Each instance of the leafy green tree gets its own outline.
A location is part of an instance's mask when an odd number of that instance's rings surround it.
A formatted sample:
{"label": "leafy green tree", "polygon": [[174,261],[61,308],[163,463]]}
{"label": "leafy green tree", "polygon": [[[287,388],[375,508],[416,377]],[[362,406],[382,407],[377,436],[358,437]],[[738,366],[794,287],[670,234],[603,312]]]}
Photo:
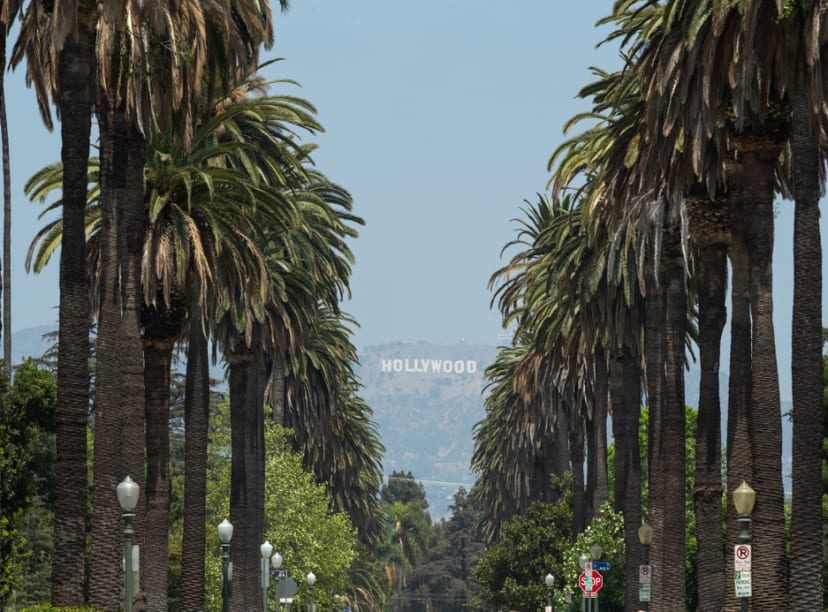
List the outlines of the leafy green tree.
{"label": "leafy green tree", "polygon": [[431,519],[427,511],[428,505],[423,485],[415,480],[412,472],[393,471],[386,484],[381,489],[381,500],[387,519],[383,541],[377,549],[377,555],[384,561],[388,592],[394,593],[389,606],[398,609],[404,600],[408,585],[408,580],[412,572],[425,558],[432,544]]}
{"label": "leafy green tree", "polygon": [[[547,573],[559,577],[564,575],[565,560],[572,551],[572,502],[571,485],[566,484],[568,480],[556,483],[563,495],[554,503],[536,502],[530,505],[525,516],[518,516],[503,525],[501,538],[497,542],[486,548],[483,556],[471,573],[481,584],[481,594],[475,605],[488,609],[533,610],[541,608],[545,603],[547,594],[544,579]],[[623,542],[623,521],[618,521],[620,528],[619,535]],[[562,603],[563,594],[559,592],[555,596]]]}
{"label": "leafy green tree", "polygon": [[425,560],[412,571],[400,610],[441,610],[447,612],[461,612],[480,594],[480,585],[470,573],[482,555],[484,546],[482,537],[476,528],[482,518],[482,511],[478,503],[462,487],[454,494],[454,503],[449,507],[452,513],[449,519],[436,524],[432,530],[432,543]]}
{"label": "leafy green tree", "polygon": [[[265,469],[265,537],[283,557],[283,566],[299,585],[297,600],[308,602],[304,576],[312,570],[318,580],[314,589],[314,601],[322,609],[329,609],[333,604],[332,594],[349,592],[349,569],[356,556],[356,534],[345,513],[329,513],[330,497],[324,486],[315,483],[313,475],[302,469],[302,456],[291,451],[288,442],[289,431],[269,423],[265,427],[266,464]],[[229,514],[230,464],[229,454],[231,449],[228,405],[224,404],[213,422],[214,429],[211,434],[208,472],[211,476],[207,494],[207,526],[208,552],[206,561],[207,591],[205,610],[221,610],[219,544],[216,525]]]}
{"label": "leafy green tree", "polygon": [[624,552],[624,516],[614,511],[610,505],[606,504],[599,514],[585,530],[578,535],[573,545],[565,552],[564,567],[565,588],[555,596],[562,602],[565,590],[573,591],[573,599],[580,597],[579,576],[582,571],[579,558],[583,553],[590,557],[590,548],[597,543],[601,548],[600,560],[611,563],[611,570],[602,572],[603,586],[599,592],[599,608],[606,612],[623,612],[624,608],[625,579]]}
{"label": "leafy green tree", "polygon": [[48,601],[50,586],[55,475],[55,408],[56,382],[52,372],[37,367],[30,359],[18,366],[13,385],[9,387],[4,371],[0,371],[3,402],[3,418],[0,424],[0,468],[3,473],[3,511],[0,517],[2,532],[0,543],[0,606],[4,609]]}

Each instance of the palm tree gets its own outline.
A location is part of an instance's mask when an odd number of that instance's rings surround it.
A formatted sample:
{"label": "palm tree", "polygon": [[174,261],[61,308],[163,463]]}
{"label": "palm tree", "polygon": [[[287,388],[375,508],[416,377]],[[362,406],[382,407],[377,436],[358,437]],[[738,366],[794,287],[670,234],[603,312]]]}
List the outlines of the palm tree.
{"label": "palm tree", "polygon": [[[52,126],[47,104],[49,96],[56,101],[61,119],[61,155],[65,170],[62,212],[66,230],[61,256],[60,270],[59,343],[57,385],[56,426],[55,554],[66,562],[53,565],[51,602],[58,606],[75,606],[84,603],[84,587],[86,580],[85,552],[86,496],[78,494],[87,488],[87,460],[89,321],[88,285],[85,264],[86,251],[83,218],[87,197],[87,160],[89,149],[93,96],[95,9],[84,3],[79,4],[74,14],[63,11],[60,24],[53,24],[42,3],[31,2],[12,56],[12,65],[19,63],[25,53],[28,59],[26,79],[36,87],[42,115],[47,126]],[[48,25],[66,34],[62,37],[51,37],[43,33]]]}
{"label": "palm tree", "polygon": [[501,523],[516,514],[524,513],[532,501],[551,501],[549,478],[553,471],[550,448],[554,435],[555,423],[560,409],[553,403],[540,399],[541,393],[536,391],[537,401],[526,401],[525,396],[517,390],[515,379],[518,366],[527,359],[539,359],[525,343],[501,350],[492,365],[486,369],[489,392],[485,400],[486,416],[474,426],[475,446],[471,463],[472,470],[478,474],[477,483],[472,492],[484,511],[483,529],[487,539],[492,540],[498,536]]}
{"label": "palm tree", "polygon": [[[742,252],[735,226],[732,237],[734,254],[747,254],[747,260],[733,260],[734,289],[748,290],[751,325],[735,318],[747,316],[744,305],[734,303],[734,349],[744,352],[733,360],[731,406],[740,409],[728,418],[735,428],[746,423],[753,438],[762,437],[761,449],[755,445],[749,457],[740,449],[728,447],[728,483],[747,472],[762,489],[754,516],[757,541],[757,604],[771,610],[783,606],[787,591],[787,578],[781,473],[781,424],[772,319],[770,263],[773,239],[772,203],[774,192],[774,174],[783,142],[787,137],[789,93],[797,90],[801,78],[813,109],[820,110],[824,94],[813,69],[799,70],[797,66],[818,66],[818,42],[797,25],[818,23],[819,3],[801,3],[807,18],[794,24],[781,18],[778,4],[756,0],[747,4],[711,3],[691,7],[681,1],[667,3],[662,39],[655,46],[647,84],[643,89],[649,108],[647,115],[654,139],[649,155],[670,160],[670,184],[682,188],[692,175],[705,182],[712,193],[717,185],[728,187],[734,212],[744,205],[745,239],[750,249]],[[728,167],[724,160],[731,155],[739,162]],[[730,520],[729,539],[735,536],[735,521]],[[742,410],[742,398],[750,397],[749,408]],[[750,460],[750,468],[739,463],[744,457]],[[746,338],[750,343],[750,357],[746,357]],[[751,378],[745,378],[747,362],[751,369]],[[734,432],[729,432],[728,441],[735,440]]]}
{"label": "palm tree", "polygon": [[[824,434],[821,393],[823,389],[821,339],[822,254],[819,221],[819,200],[824,182],[819,149],[811,125],[805,92],[801,88],[794,99],[791,146],[794,168],[795,217],[794,236],[794,261],[808,263],[795,267],[794,280],[792,347],[793,435],[795,442],[793,450],[793,477],[790,542],[791,551],[818,550],[820,545],[819,534],[822,523],[820,482],[822,463],[821,452]],[[807,594],[811,588],[818,590],[823,563],[806,562],[799,554],[792,554],[790,560],[790,584],[791,606],[801,608],[811,605]]]}
{"label": "palm tree", "polygon": [[284,424],[293,430],[293,444],[302,455],[306,469],[313,471],[318,481],[327,484],[332,498],[332,511],[346,511],[364,544],[372,547],[377,545],[381,536],[378,497],[382,476],[380,461],[384,450],[375,424],[371,419],[371,410],[358,395],[359,384],[352,367],[357,361],[356,351],[349,339],[351,332],[346,325],[351,319],[321,304],[298,355],[288,356],[286,378],[287,397]]}
{"label": "palm tree", "polygon": [[[250,185],[250,176],[232,166],[244,167],[243,163],[227,163],[237,158],[258,155],[257,166],[265,167],[267,146],[250,147],[244,142],[227,140],[223,133],[259,133],[254,124],[265,121],[276,134],[303,128],[312,130],[318,125],[306,115],[307,103],[293,98],[268,96],[245,100],[243,104],[227,106],[197,135],[192,148],[182,148],[168,135],[157,135],[150,140],[152,152],[145,173],[148,190],[150,225],[145,237],[142,271],[143,300],[142,321],[146,368],[148,424],[148,511],[147,543],[160,548],[158,556],[166,567],[166,541],[169,485],[162,483],[168,459],[164,447],[168,435],[165,408],[169,401],[169,366],[172,348],[181,333],[187,313],[180,296],[188,293],[191,281],[206,289],[194,291],[195,306],[214,313],[216,297],[204,305],[204,295],[220,296],[235,293],[242,283],[257,279],[264,292],[264,273],[260,256],[243,230],[252,223],[245,209],[257,212],[257,222],[272,227],[286,226],[281,210],[290,211],[286,201],[277,193]],[[59,165],[40,172],[27,187],[40,199],[61,183]],[[38,271],[59,242],[61,226],[59,221],[45,228],[37,237],[43,239],[35,263]],[[162,588],[151,589],[151,581],[147,579],[147,598],[157,600],[156,606],[164,605],[166,590],[166,571]],[[95,190],[89,214],[89,229],[94,232],[101,217]],[[89,269],[98,270],[99,233],[92,237],[93,255]],[[247,85],[255,90],[264,87],[262,81],[252,78]],[[279,116],[291,117],[297,125],[279,124]],[[291,159],[289,152],[280,153],[281,159]],[[318,175],[319,190],[324,178]],[[90,174],[97,177],[94,165]],[[201,316],[195,325],[202,327]],[[161,418],[151,419],[154,412]]]}

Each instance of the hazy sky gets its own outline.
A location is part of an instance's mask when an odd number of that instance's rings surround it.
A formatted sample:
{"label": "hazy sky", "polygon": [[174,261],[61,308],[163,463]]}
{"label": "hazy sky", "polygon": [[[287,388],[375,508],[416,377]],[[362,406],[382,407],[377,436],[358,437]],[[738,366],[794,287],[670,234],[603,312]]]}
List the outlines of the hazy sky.
{"label": "hazy sky", "polygon": [[[263,56],[286,58],[265,73],[268,77],[296,79],[302,90],[282,86],[271,91],[301,95],[315,104],[327,132],[316,139],[322,147],[315,155],[319,168],[353,193],[357,213],[368,222],[353,247],[357,259],[352,282],[353,299],[345,306],[362,324],[354,339],[358,347],[400,340],[494,344],[501,343],[499,316],[489,308],[488,277],[501,265],[500,250],[514,235],[513,218],[523,215],[518,209],[546,188],[548,156],[562,140],[562,124],[575,113],[588,107],[574,96],[590,80],[589,65],[611,68],[619,64],[614,46],[595,48],[606,32],[593,26],[611,8],[611,1],[562,2],[523,0],[510,4],[472,0],[406,2],[391,0],[293,0],[289,13],[277,17],[275,47]],[[40,208],[24,199],[23,184],[38,168],[59,159],[59,138],[43,129],[31,91],[24,87],[21,68],[7,80],[9,103],[14,199],[13,330],[57,322],[57,261],[40,277],[22,271],[26,250],[37,227]],[[792,203],[783,203],[779,208],[775,280],[777,335],[783,398],[789,399]]]}

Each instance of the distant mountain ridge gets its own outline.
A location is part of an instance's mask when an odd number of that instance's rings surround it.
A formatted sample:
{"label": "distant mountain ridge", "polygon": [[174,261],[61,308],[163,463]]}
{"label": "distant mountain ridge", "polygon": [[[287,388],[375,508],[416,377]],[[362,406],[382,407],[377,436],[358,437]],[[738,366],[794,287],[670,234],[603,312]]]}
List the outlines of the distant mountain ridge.
{"label": "distant mountain ridge", "polygon": [[473,426],[484,417],[483,372],[496,358],[497,348],[493,346],[465,344],[438,345],[425,342],[395,343],[367,347],[359,351],[360,366],[357,371],[363,385],[361,395],[372,409],[386,449],[382,468],[387,475],[396,470],[411,471],[417,480],[422,480],[435,518],[445,516],[452,496],[458,485],[470,485],[473,481],[470,464],[473,448]]}

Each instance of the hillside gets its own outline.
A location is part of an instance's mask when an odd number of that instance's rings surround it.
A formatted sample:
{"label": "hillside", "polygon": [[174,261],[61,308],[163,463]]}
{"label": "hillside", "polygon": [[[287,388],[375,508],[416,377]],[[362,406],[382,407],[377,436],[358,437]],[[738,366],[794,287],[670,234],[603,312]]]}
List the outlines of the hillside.
{"label": "hillside", "polygon": [[443,516],[458,484],[469,484],[473,481],[469,468],[473,448],[472,427],[484,416],[482,372],[495,358],[497,347],[464,344],[440,345],[421,343],[397,343],[368,347],[361,351],[359,375],[364,385],[361,395],[372,408],[386,448],[383,469],[387,475],[396,470],[411,471],[417,480],[422,478],[434,518]]}

